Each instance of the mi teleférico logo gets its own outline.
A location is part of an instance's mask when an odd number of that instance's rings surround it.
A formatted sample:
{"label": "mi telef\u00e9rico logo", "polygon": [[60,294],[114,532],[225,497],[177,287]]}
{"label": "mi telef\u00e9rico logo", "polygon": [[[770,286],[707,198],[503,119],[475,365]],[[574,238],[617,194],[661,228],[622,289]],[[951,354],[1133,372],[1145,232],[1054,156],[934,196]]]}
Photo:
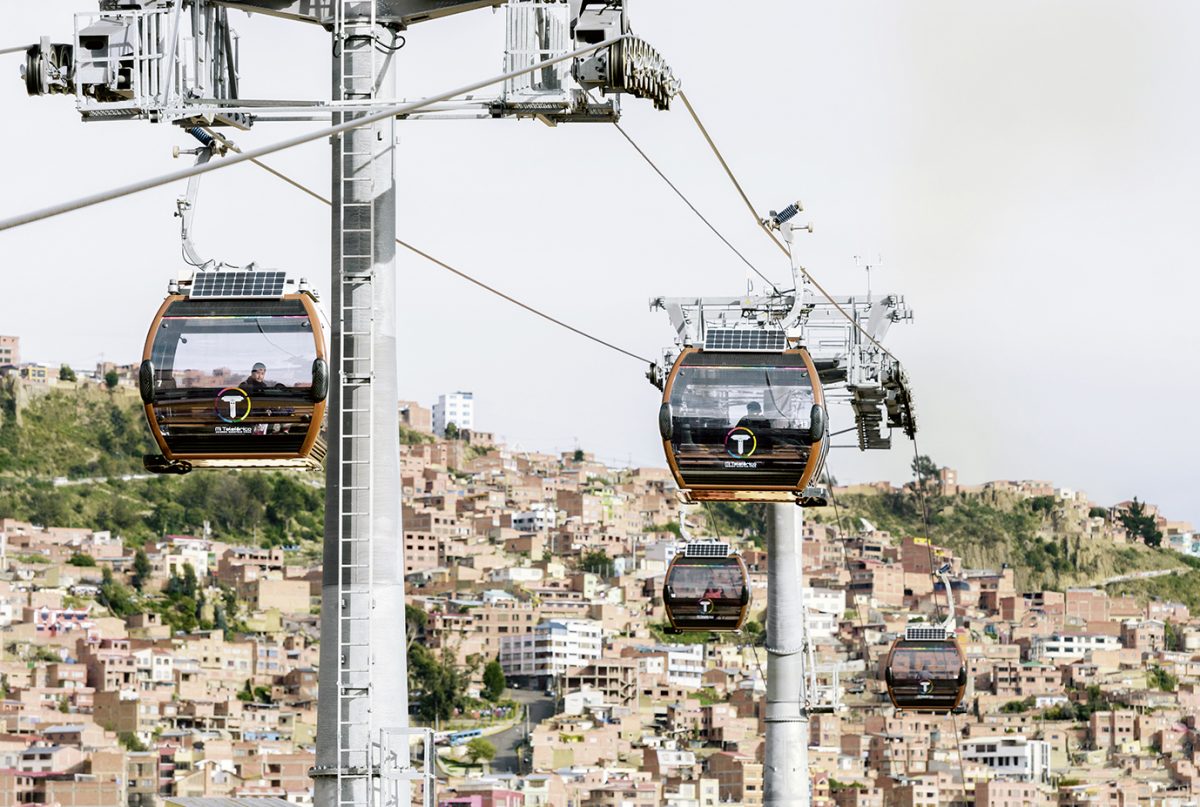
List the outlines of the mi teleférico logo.
{"label": "mi telef\u00e9rico logo", "polygon": [[757,440],[752,430],[744,426],[737,426],[729,431],[725,437],[724,444],[727,451],[732,457],[743,459],[753,455],[757,447]]}
{"label": "mi telef\u00e9rico logo", "polygon": [[220,390],[217,395],[215,401],[215,410],[218,417],[223,421],[229,423],[235,423],[240,422],[248,416],[251,410],[251,399],[245,391],[238,387],[231,387]]}

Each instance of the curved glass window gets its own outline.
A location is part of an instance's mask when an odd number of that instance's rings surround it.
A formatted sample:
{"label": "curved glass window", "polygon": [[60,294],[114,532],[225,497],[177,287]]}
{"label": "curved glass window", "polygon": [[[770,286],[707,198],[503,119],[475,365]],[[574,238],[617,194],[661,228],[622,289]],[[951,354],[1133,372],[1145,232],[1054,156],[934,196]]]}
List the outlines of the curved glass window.
{"label": "curved glass window", "polygon": [[956,645],[948,643],[930,643],[921,645],[907,646],[898,646],[892,656],[890,664],[893,680],[898,681],[916,681],[938,679],[943,680],[956,678],[962,666],[962,661]]}
{"label": "curved glass window", "polygon": [[716,565],[695,565],[683,563],[676,563],[669,574],[666,586],[667,596],[674,599],[696,600],[703,599],[741,599],[745,585],[740,566],[733,560]]}
{"label": "curved glass window", "polygon": [[744,491],[748,486],[785,490],[802,486],[806,473],[815,472],[808,463],[815,442],[810,431],[814,403],[819,394],[802,353],[776,354],[716,353],[698,352],[682,356],[671,380],[666,410],[660,412],[660,428],[664,427],[663,418],[669,416],[669,451],[677,467],[682,487],[706,486]]}
{"label": "curved glass window", "polygon": [[730,429],[741,425],[756,429],[779,430],[808,429],[811,410],[814,400],[812,386],[807,369],[802,364],[793,367],[752,366],[745,364],[737,366],[682,366],[676,377],[670,401],[677,425],[705,429]]}
{"label": "curved glass window", "polygon": [[[164,317],[155,336],[151,354],[156,373],[156,387],[164,392],[174,389],[219,389],[227,387],[252,387],[246,391],[260,394],[279,389],[293,390],[312,386],[312,366],[317,354],[310,320],[305,316],[227,316],[223,317]],[[265,372],[254,373],[255,364],[265,365]]]}

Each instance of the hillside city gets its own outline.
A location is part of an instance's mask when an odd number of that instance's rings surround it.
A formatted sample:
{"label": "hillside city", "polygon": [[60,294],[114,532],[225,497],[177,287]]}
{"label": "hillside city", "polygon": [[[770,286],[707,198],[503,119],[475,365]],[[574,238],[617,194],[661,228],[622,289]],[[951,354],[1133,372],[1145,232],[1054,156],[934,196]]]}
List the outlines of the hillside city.
{"label": "hillside city", "polygon": [[[456,391],[431,405],[401,401],[403,526],[412,720],[436,729],[440,807],[708,807],[762,804],[767,544],[752,514],[735,508],[689,508],[682,525],[674,483],[667,469],[611,467],[583,449],[554,454],[515,450],[476,428],[473,395]],[[809,744],[814,805],[848,807],[1192,805],[1200,796],[1200,620],[1184,602],[1121,591],[1119,584],[1185,572],[1200,554],[1200,533],[1136,500],[1104,504],[1048,481],[1008,480],[960,486],[953,469],[939,466],[930,485],[947,501],[978,501],[1038,515],[1048,548],[1065,534],[1082,547],[1153,553],[1164,562],[1058,589],[1024,587],[1024,556],[979,569],[966,561],[953,535],[888,532],[849,503],[900,501],[922,483],[833,486],[847,513],[826,506],[806,513],[803,541],[805,595],[819,688],[840,702],[811,716]],[[0,806],[36,804],[82,807],[185,805],[190,797],[254,797],[301,805],[312,803],[321,581],[320,544],[277,545],[200,530],[135,541],[109,529],[25,521],[0,511]],[[940,619],[948,595],[933,573],[945,564],[958,617],[958,637],[969,664],[966,710],[953,716],[895,713],[880,673],[889,648],[912,618]],[[688,536],[731,540],[747,563],[753,592],[750,621],[739,634],[671,634],[662,601],[663,575]],[[136,367],[108,365],[67,380],[59,367],[21,363],[10,337],[0,337],[0,365],[31,397],[88,385],[133,393]]]}

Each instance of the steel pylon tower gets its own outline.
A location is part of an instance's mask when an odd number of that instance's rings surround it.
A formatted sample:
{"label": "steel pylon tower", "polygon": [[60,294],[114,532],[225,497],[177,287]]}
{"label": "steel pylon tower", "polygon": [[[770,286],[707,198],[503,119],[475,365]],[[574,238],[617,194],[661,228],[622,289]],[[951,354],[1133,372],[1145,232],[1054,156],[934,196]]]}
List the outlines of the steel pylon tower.
{"label": "steel pylon tower", "polygon": [[768,537],[767,682],[765,709],[764,804],[773,807],[809,807],[811,800],[811,779],[808,767],[809,715],[805,625],[807,617],[803,600],[802,508],[793,503],[771,505],[771,519]]}
{"label": "steel pylon tower", "polygon": [[[395,309],[395,120],[391,118],[348,130],[332,139],[331,298],[333,389],[328,425],[330,450],[326,466],[326,534],[323,572],[320,667],[322,671],[314,797],[320,807],[383,804],[409,805],[409,750],[403,540],[399,470]],[[335,125],[368,113],[336,111],[337,103],[376,102],[393,97],[395,69],[376,50],[377,25],[375,0],[337,0],[334,8],[332,86]],[[432,805],[433,787],[425,780],[425,802]]]}

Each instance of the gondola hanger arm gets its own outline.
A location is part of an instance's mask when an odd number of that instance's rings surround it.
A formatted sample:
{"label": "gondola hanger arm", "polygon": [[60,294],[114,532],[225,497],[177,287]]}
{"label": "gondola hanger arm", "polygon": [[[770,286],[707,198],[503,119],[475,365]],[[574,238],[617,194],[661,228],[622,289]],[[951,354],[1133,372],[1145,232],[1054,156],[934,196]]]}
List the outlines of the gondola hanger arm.
{"label": "gondola hanger arm", "polygon": [[[189,177],[185,195],[176,200],[176,214],[181,220],[181,232],[182,248],[187,262],[199,270],[211,268],[215,262],[211,259],[206,259],[201,255],[192,239],[193,221],[198,200],[198,191],[202,174],[195,174]],[[196,156],[195,167],[201,166],[209,162],[214,155],[223,154],[231,145],[223,138],[217,138],[197,126],[187,130],[201,145],[194,149],[182,149],[177,146],[173,148],[172,155],[177,158],[183,154],[192,154]]]}
{"label": "gondola hanger arm", "polygon": [[940,579],[946,593],[947,606],[948,610],[947,619],[942,623],[948,634],[953,634],[956,629],[956,625],[954,600],[950,584],[949,573],[951,567],[949,563],[945,563],[935,573]]}

